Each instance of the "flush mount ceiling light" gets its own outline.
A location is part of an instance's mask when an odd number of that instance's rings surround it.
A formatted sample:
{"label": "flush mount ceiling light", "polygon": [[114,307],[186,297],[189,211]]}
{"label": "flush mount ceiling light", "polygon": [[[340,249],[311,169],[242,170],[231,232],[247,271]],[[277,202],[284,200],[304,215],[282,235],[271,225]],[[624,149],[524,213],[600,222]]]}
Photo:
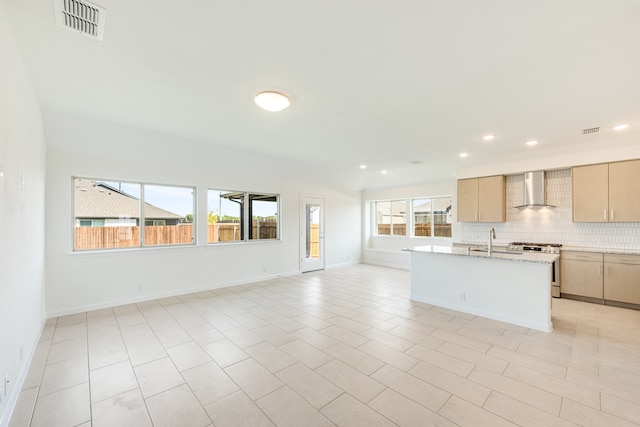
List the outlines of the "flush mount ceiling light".
{"label": "flush mount ceiling light", "polygon": [[630,126],[627,124],[620,124],[622,125],[618,125],[614,127],[613,126],[613,130],[618,131],[620,131],[628,128]]}
{"label": "flush mount ceiling light", "polygon": [[460,152],[459,157],[464,158],[468,157],[469,155],[468,153],[464,152],[462,153],[461,154]]}
{"label": "flush mount ceiling light", "polygon": [[495,135],[491,135],[493,134],[489,135],[485,135],[483,138],[483,140],[488,141],[495,139]]}
{"label": "flush mount ceiling light", "polygon": [[382,169],[381,174],[387,174],[387,170],[383,170]]}
{"label": "flush mount ceiling light", "polygon": [[362,164],[358,167],[363,170],[367,168],[367,165],[366,164]]}
{"label": "flush mount ceiling light", "polygon": [[531,140],[527,142],[526,141],[526,145],[531,146],[537,145],[538,143],[538,141],[536,140]]}
{"label": "flush mount ceiling light", "polygon": [[258,93],[254,98],[254,103],[266,111],[275,112],[281,111],[289,107],[290,103],[290,99],[285,95],[281,93],[274,91],[265,91]]}

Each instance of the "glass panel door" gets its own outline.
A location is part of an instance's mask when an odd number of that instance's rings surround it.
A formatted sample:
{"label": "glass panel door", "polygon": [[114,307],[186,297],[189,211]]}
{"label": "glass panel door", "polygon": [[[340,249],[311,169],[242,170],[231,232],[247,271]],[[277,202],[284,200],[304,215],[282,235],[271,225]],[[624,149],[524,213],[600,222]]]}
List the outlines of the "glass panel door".
{"label": "glass panel door", "polygon": [[301,201],[301,223],[302,227],[301,234],[301,271],[305,272],[324,269],[324,256],[323,252],[324,248],[323,219],[323,199],[306,197],[303,197]]}

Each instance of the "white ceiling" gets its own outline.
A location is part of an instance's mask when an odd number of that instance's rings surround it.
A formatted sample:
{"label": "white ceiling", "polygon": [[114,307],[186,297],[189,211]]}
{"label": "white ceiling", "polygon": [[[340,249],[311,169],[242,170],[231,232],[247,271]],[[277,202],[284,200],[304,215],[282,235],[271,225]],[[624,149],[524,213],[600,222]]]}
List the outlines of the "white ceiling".
{"label": "white ceiling", "polygon": [[[350,177],[360,189],[455,178],[456,170],[554,153],[569,153],[602,145],[617,146],[640,143],[640,0],[396,0],[303,1],[297,0],[174,0],[92,1],[107,10],[104,41],[100,42],[55,25],[52,0],[0,0],[8,17],[42,108],[117,122],[189,138],[204,144],[215,144],[316,164]],[[281,90],[292,97],[292,107],[278,114],[261,111],[251,101],[256,92],[267,89]],[[624,133],[614,134],[610,127],[625,122],[632,126]],[[602,134],[583,136],[580,130],[601,125]],[[532,149],[523,144],[532,137],[541,142]],[[492,143],[481,140],[487,132],[497,135]],[[471,155],[464,160],[457,155],[464,150]],[[370,166],[364,172],[358,168],[362,162]]]}

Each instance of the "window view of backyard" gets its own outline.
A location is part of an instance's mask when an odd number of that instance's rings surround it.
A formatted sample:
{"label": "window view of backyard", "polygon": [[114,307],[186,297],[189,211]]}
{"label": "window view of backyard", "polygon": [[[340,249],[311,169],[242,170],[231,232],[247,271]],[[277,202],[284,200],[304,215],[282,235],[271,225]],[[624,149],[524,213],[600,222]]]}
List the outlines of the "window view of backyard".
{"label": "window view of backyard", "polygon": [[188,187],[181,187],[154,185],[126,182],[101,181],[82,178],[74,178],[74,250],[87,250],[166,245],[177,245],[194,244],[193,209],[195,205],[195,189]]}
{"label": "window view of backyard", "polygon": [[[176,245],[192,245],[195,241],[194,219],[195,203],[195,188],[115,181],[102,181],[94,179],[73,178],[74,198],[74,250],[87,250]],[[253,240],[272,240],[280,238],[278,221],[279,195],[222,190],[208,190],[207,214],[208,243],[231,242]]]}
{"label": "window view of backyard", "polygon": [[[273,194],[265,194],[209,189],[208,194],[208,243],[229,242],[247,240],[263,240],[278,239],[278,196]],[[245,231],[245,224],[250,217],[251,226]]]}
{"label": "window view of backyard", "polygon": [[451,225],[452,221],[451,212],[451,196],[445,197],[423,198],[406,200],[378,201],[374,202],[376,218],[375,231],[377,235],[400,236],[407,236],[410,229],[413,237],[451,237]]}

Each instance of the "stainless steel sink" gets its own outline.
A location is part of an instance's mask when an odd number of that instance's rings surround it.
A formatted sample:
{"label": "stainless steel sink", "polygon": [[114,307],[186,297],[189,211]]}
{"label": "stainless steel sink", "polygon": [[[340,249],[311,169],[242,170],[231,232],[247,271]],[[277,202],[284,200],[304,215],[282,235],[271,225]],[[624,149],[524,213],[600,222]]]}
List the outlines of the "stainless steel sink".
{"label": "stainless steel sink", "polygon": [[[521,255],[524,253],[522,252],[513,251],[497,250],[492,250],[492,254],[504,254],[517,255]],[[488,253],[488,249],[476,248],[469,248],[469,251],[472,252]]]}

